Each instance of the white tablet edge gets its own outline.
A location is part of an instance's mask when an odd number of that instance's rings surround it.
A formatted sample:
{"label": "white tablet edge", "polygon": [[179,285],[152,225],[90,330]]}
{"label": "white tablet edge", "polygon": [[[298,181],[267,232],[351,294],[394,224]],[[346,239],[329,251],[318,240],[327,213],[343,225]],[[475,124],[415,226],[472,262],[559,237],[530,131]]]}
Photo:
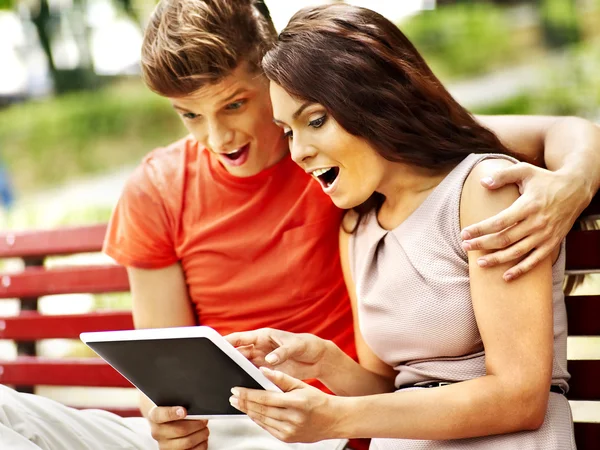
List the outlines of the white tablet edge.
{"label": "white tablet edge", "polygon": [[[237,350],[222,336],[215,330],[207,326],[192,326],[190,327],[158,328],[113,331],[91,332],[85,332],[80,334],[80,338],[86,345],[90,342],[102,342],[136,340],[169,339],[177,339],[193,337],[204,337],[209,339],[226,354],[266,390],[274,392],[282,392],[281,389],[264,376],[264,374]],[[245,417],[245,415],[236,415],[226,414],[224,415],[195,415],[185,416],[190,420]]]}

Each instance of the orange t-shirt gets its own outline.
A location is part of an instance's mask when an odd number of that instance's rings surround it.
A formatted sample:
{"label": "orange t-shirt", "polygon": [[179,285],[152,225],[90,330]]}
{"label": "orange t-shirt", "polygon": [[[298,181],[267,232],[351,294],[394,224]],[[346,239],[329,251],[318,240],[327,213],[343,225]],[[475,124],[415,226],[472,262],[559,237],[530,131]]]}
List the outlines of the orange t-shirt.
{"label": "orange t-shirt", "polygon": [[232,332],[268,327],[295,332],[308,332],[333,341],[348,354],[356,358],[351,307],[343,279],[339,257],[338,232],[342,213],[315,182],[287,157],[272,167],[252,177],[240,178],[230,175],[209,151],[204,149],[190,136],[165,148],[158,149],[149,154],[131,176],[111,219],[103,251],[124,266],[150,269],[166,267],[177,262],[181,263],[200,324],[210,326],[224,335]]}

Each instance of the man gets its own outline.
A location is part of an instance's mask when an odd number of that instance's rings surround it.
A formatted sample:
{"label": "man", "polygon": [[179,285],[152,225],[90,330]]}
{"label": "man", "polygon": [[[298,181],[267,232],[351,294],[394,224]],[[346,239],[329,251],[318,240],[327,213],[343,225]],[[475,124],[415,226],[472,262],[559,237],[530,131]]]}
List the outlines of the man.
{"label": "man", "polygon": [[[263,55],[277,37],[271,22],[248,0],[162,0],[154,13],[144,36],[142,65],[145,81],[152,90],[169,99],[191,134],[184,139],[150,153],[130,178],[112,218],[105,244],[105,252],[127,267],[131,284],[134,320],[137,328],[185,326],[199,323],[213,327],[222,334],[267,326],[291,331],[312,333],[335,342],[354,358],[365,344],[354,341],[352,313],[339,263],[338,232],[341,217],[321,188],[292,162],[280,130],[273,123],[267,82],[258,65]],[[600,133],[592,124],[577,118],[489,118],[480,118],[512,148],[554,172],[523,164],[497,174],[492,187],[516,181],[522,188],[522,198],[496,220],[468,229],[472,247],[507,248],[493,255],[499,261],[514,259],[513,253],[534,250],[532,256],[552,240],[561,239],[600,185]],[[227,421],[186,421],[183,407],[158,408],[142,397],[140,407],[152,430],[134,429],[133,422],[102,413],[73,411],[46,400],[5,390],[0,419],[0,435],[25,443],[34,442],[42,448],[136,448],[191,449],[244,449],[335,448],[336,442],[316,447],[295,447],[265,438],[265,433],[247,420]],[[2,410],[10,412],[10,420],[2,419]],[[23,425],[34,416],[34,425]],[[537,229],[547,218],[547,227]],[[60,439],[61,447],[51,446]]]}

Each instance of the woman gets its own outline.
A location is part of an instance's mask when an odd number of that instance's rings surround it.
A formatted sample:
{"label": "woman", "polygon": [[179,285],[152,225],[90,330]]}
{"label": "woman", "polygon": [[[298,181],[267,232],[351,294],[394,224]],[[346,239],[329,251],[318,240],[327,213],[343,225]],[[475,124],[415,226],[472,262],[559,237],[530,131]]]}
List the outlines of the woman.
{"label": "woman", "polygon": [[[329,438],[371,437],[374,449],[562,449],[575,448],[569,405],[563,393],[568,389],[566,365],[566,317],[563,294],[564,250],[557,248],[531,272],[509,284],[502,279],[503,266],[485,269],[477,262],[485,253],[461,245],[460,229],[496,214],[519,196],[516,186],[489,192],[479,184],[479,180],[517,161],[492,133],[479,125],[446,91],[405,36],[392,23],[371,10],[342,5],[305,9],[296,14],[262,63],[270,80],[275,120],[288,136],[293,159],[316,179],[337,206],[355,211],[347,216],[340,239],[342,264],[356,312],[361,368],[335,346],[316,337],[267,330],[231,335],[229,339],[257,364],[279,368],[262,370],[286,392],[274,393],[235,388],[230,402],[275,436],[285,441],[316,441]],[[326,395],[296,379],[320,378],[338,397]]]}

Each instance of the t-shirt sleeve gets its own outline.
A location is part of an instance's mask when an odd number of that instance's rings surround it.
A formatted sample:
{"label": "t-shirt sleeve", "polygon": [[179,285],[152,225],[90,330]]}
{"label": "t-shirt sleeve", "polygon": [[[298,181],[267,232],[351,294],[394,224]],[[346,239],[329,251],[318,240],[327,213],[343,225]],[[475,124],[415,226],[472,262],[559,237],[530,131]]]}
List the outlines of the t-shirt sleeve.
{"label": "t-shirt sleeve", "polygon": [[103,247],[104,252],[120,264],[126,266],[147,269],[156,269],[166,267],[178,261],[173,238],[174,222],[173,218],[165,206],[165,202],[154,182],[153,167],[145,161],[136,169],[127,182],[109,223]]}

